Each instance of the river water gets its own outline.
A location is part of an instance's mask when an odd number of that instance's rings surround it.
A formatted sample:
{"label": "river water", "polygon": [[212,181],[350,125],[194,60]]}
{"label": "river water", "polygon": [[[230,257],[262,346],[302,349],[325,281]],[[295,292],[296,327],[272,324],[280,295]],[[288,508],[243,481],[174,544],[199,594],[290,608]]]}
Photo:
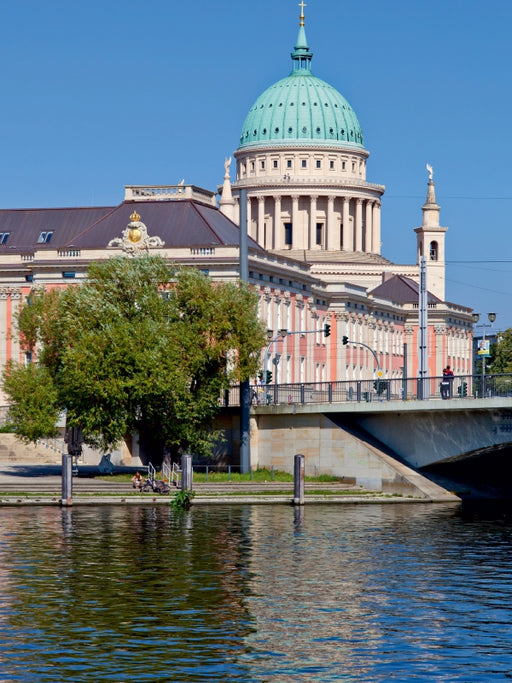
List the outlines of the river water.
{"label": "river water", "polygon": [[298,510],[287,506],[195,506],[187,513],[177,513],[167,507],[76,507],[68,511],[50,507],[0,508],[0,681],[66,682],[189,681],[260,683],[358,681],[372,682],[507,681],[512,680],[512,517],[503,511],[466,511],[458,506],[404,504],[307,506]]}

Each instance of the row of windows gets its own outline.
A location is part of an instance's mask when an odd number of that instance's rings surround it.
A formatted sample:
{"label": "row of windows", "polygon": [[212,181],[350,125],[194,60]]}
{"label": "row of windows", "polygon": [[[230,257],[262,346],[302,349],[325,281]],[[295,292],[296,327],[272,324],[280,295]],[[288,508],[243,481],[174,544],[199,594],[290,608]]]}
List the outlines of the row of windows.
{"label": "row of windows", "polygon": [[[341,164],[341,170],[346,171],[349,167],[349,163],[352,172],[356,172],[357,162],[353,161],[352,162],[342,161]],[[308,159],[300,159],[300,169],[308,170]],[[319,170],[322,169],[322,159],[314,159],[314,167]],[[260,170],[266,170],[266,159],[260,159],[259,166]],[[279,160],[275,158],[272,162],[272,167],[275,171],[279,169]],[[286,159],[286,169],[293,169],[293,159]],[[331,159],[329,161],[329,170],[335,170],[335,160]],[[255,161],[250,161],[250,170],[255,172],[256,163]],[[364,166],[362,160],[359,163],[359,171],[361,172]]]}
{"label": "row of windows", "polygon": [[[73,279],[76,277],[76,273],[73,271],[63,271],[61,276],[65,279]],[[31,273],[30,273],[25,276],[25,281],[28,282],[33,282],[34,278],[33,274]]]}
{"label": "row of windows", "polygon": [[[315,127],[314,134],[319,137],[339,140],[356,141],[362,143],[363,139],[361,134],[352,130],[348,131],[343,128],[339,129],[340,130],[330,127],[327,131],[320,127]],[[284,132],[290,135],[297,133],[297,132],[305,136],[310,134],[310,131],[307,126],[303,126],[300,131],[296,131],[291,125]],[[243,134],[240,138],[241,144],[250,137],[250,132],[246,130],[244,138]],[[275,127],[273,133],[278,136],[281,132],[280,127]],[[264,127],[261,132],[262,136],[266,136],[269,131]],[[258,137],[258,130],[254,128],[253,133],[254,138]]]}
{"label": "row of windows", "polygon": [[[284,242],[286,246],[293,246],[293,224],[287,221],[284,225]],[[315,240],[315,244],[320,247],[323,243],[324,229],[324,223],[316,223]]]}
{"label": "row of windows", "polygon": [[[37,243],[49,243],[53,235],[53,231],[44,231],[40,233],[38,238]],[[10,232],[0,232],[0,246],[6,243],[10,235]]]}

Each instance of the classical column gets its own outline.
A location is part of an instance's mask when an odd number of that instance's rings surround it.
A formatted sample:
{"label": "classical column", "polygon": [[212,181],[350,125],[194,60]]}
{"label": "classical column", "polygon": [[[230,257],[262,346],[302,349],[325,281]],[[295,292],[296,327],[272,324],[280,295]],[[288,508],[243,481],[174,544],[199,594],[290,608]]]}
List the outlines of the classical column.
{"label": "classical column", "polygon": [[266,249],[268,248],[267,243],[265,232],[264,218],[265,220],[265,197],[258,197],[257,237],[257,242]]}
{"label": "classical column", "polygon": [[325,230],[325,249],[331,249],[329,250],[337,249],[336,242],[335,232],[334,217],[334,196],[331,195],[327,197],[327,216]]}
{"label": "classical column", "polygon": [[[310,198],[310,211],[309,234],[309,249],[314,249],[317,247],[316,240],[317,198],[317,196],[313,195]],[[321,245],[318,246],[321,248]]]}
{"label": "classical column", "polygon": [[353,234],[352,226],[350,220],[350,197],[343,197],[343,249],[346,251],[354,251]]}
{"label": "classical column", "polygon": [[252,212],[252,201],[251,197],[247,196],[247,218],[248,234],[251,238],[255,240],[257,239],[256,234],[257,227],[253,221]]}
{"label": "classical column", "polygon": [[366,210],[365,217],[366,224],[365,228],[364,252],[371,252],[372,246],[372,217],[373,213],[372,206],[372,202],[366,200],[365,205]]}
{"label": "classical column", "polygon": [[304,236],[302,232],[299,232],[299,213],[298,209],[299,203],[299,195],[292,195],[292,240],[291,249],[304,249]]}
{"label": "classical column", "polygon": [[381,237],[381,232],[380,209],[380,202],[374,202],[373,213],[373,219],[372,242],[372,252],[380,255]]}
{"label": "classical column", "polygon": [[356,201],[355,231],[355,251],[360,252],[362,251],[362,199],[358,198]]}
{"label": "classical column", "polygon": [[282,233],[283,229],[281,222],[281,196],[277,194],[274,198],[274,209],[273,232],[273,239],[270,239],[269,242],[270,247],[279,250],[283,248],[283,237]]}

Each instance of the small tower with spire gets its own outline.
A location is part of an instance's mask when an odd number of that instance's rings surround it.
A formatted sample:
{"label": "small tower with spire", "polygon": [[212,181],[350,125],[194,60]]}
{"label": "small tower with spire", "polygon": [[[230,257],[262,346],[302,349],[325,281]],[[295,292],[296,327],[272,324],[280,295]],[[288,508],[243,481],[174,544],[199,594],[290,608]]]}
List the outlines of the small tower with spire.
{"label": "small tower with spire", "polygon": [[230,172],[229,170],[231,162],[231,156],[229,159],[225,159],[224,167],[225,171],[223,181],[221,197],[219,203],[219,207],[222,213],[228,218],[234,222],[237,218],[235,215],[235,200],[232,195],[230,176]]}
{"label": "small tower with spire", "polygon": [[439,225],[441,207],[436,203],[435,186],[433,179],[433,169],[428,163],[426,166],[429,176],[426,202],[422,207],[423,217],[422,226],[415,229],[417,237],[417,261],[419,265],[420,257],[425,255],[427,264],[427,289],[443,301],[445,300],[445,234],[448,228]]}

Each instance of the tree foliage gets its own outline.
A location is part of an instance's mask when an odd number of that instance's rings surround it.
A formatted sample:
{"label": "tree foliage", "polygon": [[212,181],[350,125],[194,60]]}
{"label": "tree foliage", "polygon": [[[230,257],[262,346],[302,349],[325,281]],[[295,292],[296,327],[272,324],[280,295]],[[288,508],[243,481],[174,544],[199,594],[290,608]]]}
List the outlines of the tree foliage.
{"label": "tree foliage", "polygon": [[[108,450],[136,430],[147,448],[160,450],[165,447],[175,454],[188,451],[207,454],[211,445],[213,420],[222,392],[234,382],[248,379],[256,374],[264,335],[257,314],[257,296],[243,283],[215,283],[195,269],[172,270],[160,257],[143,256],[132,260],[121,257],[91,264],[85,282],[62,290],[34,291],[17,318],[23,344],[35,354],[39,365],[24,368],[13,362],[7,366],[3,379],[4,387],[12,402],[11,419],[19,436],[30,440],[50,434],[60,411],[66,410],[68,426],[80,426],[87,444]],[[43,397],[44,409],[36,410],[36,395]]]}
{"label": "tree foliage", "polygon": [[490,348],[490,357],[487,364],[494,374],[505,373],[512,373],[512,328],[508,328],[505,332],[501,333],[496,344],[492,344]]}

